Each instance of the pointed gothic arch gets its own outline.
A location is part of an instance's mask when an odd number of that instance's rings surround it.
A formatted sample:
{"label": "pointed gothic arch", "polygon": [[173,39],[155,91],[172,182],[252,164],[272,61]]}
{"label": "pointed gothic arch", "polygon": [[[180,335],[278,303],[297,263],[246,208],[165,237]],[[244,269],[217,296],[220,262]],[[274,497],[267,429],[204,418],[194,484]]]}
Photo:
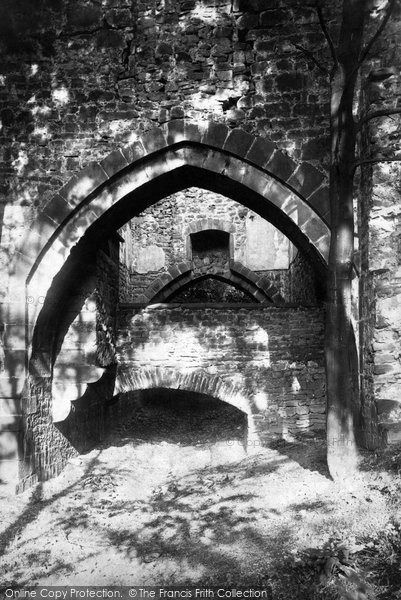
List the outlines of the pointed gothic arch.
{"label": "pointed gothic arch", "polygon": [[[92,288],[86,263],[101,243],[132,217],[166,196],[194,185],[220,193],[243,204],[269,221],[286,235],[292,243],[300,247],[324,278],[330,241],[328,192],[326,176],[308,162],[296,163],[283,153],[271,142],[240,129],[229,129],[224,124],[210,122],[201,124],[177,120],[147,132],[125,148],[117,149],[98,163],[93,163],[72,178],[40,212],[11,258],[10,300],[3,304],[7,322],[13,323],[13,341],[5,340],[6,370],[2,377],[1,392],[6,398],[20,398],[24,388],[24,401],[30,405],[23,411],[35,413],[36,400],[29,400],[29,372],[33,371],[41,377],[50,378],[57,351],[53,340],[48,342],[37,332],[48,332],[61,309],[56,300],[72,290],[75,280],[82,279],[83,283],[77,303],[77,312]],[[36,336],[39,341],[36,346],[34,366],[29,362]]]}

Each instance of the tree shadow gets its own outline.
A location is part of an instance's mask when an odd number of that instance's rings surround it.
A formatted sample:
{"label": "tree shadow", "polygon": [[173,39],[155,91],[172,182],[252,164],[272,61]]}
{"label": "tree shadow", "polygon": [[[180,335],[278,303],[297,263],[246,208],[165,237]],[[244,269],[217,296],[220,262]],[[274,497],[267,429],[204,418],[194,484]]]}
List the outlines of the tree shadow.
{"label": "tree shadow", "polygon": [[268,444],[268,447],[275,450],[290,459],[298,463],[302,468],[312,472],[317,472],[324,477],[331,480],[331,477],[328,469],[326,455],[326,441],[325,432],[317,431],[295,435],[292,442],[284,439],[277,440]]}
{"label": "tree shadow", "polygon": [[[113,555],[117,569],[120,555],[122,565],[127,561],[148,573],[157,573],[155,585],[177,585],[222,586],[226,585],[259,586],[268,591],[267,600],[313,597],[300,594],[291,578],[293,570],[293,554],[299,526],[297,516],[301,510],[326,512],[324,502],[305,502],[290,506],[288,517],[273,504],[269,506],[264,503],[265,494],[269,494],[268,476],[279,472],[290,459],[275,452],[267,456],[249,456],[240,461],[203,468],[193,467],[183,474],[166,474],[166,478],[149,490],[145,498],[135,496],[135,485],[144,485],[135,479],[126,454],[125,463],[113,467],[104,460],[102,448],[84,467],[83,472],[61,491],[46,500],[43,485],[39,483],[22,515],[0,535],[0,552],[4,554],[12,544],[18,544],[13,548],[25,562],[30,555],[30,577],[58,580],[61,573],[71,574],[71,585],[76,574],[76,564],[71,560],[55,557],[47,569],[45,564],[50,555],[46,546],[40,546],[46,539],[46,533],[39,528],[32,539],[24,539],[23,532],[43,511],[53,505],[52,535],[56,545],[60,535],[84,553],[84,561],[93,556]],[[20,562],[12,574],[14,580],[20,578],[19,585],[30,584]],[[121,493],[120,485],[126,485],[130,485],[127,494]],[[55,503],[66,498],[61,508]],[[37,544],[38,550],[31,550],[32,544]],[[95,547],[91,536],[96,538]]]}
{"label": "tree shadow", "polygon": [[[62,498],[67,496],[75,490],[78,490],[82,482],[98,463],[98,455],[90,461],[86,467],[83,475],[76,482],[65,488],[58,493],[48,499],[43,498],[43,488],[44,484],[41,482],[37,484],[27,505],[17,519],[6,528],[0,535],[0,556],[5,556],[7,550],[16,540],[22,536],[27,526],[34,522],[42,511]],[[10,587],[9,583],[4,583],[0,588],[0,592],[4,591],[6,587]],[[59,568],[69,568],[71,565],[59,563]],[[27,581],[23,582],[19,581],[18,585],[29,583]],[[52,570],[56,573],[57,566]],[[41,539],[39,533],[38,541]],[[45,574],[49,574],[48,570]]]}

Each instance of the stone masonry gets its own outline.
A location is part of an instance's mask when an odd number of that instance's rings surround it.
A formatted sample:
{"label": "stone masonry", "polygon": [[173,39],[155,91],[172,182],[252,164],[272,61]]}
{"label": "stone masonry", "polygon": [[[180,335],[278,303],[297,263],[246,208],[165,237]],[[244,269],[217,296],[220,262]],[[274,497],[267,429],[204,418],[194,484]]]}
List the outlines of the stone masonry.
{"label": "stone masonry", "polygon": [[[167,307],[149,307],[145,309],[125,309],[120,312],[117,340],[117,358],[118,362],[117,385],[120,392],[157,387],[177,388],[186,380],[202,375],[204,383],[203,393],[213,393],[213,386],[208,383],[211,379],[217,389],[216,378],[236,390],[236,400],[224,399],[243,410],[253,422],[258,439],[266,440],[275,435],[297,431],[325,429],[325,379],[323,350],[324,318],[322,310],[317,308],[296,309],[240,305],[236,308],[224,305],[212,305],[205,307],[172,304]],[[242,400],[238,401],[238,391],[242,389]]]}
{"label": "stone masonry", "polygon": [[[248,324],[267,329],[285,314],[307,336],[306,315],[311,313],[321,323],[330,239],[329,172],[329,79],[299,48],[304,47],[326,65],[330,53],[313,9],[297,0],[71,0],[19,1],[0,5],[0,265],[2,284],[0,291],[0,483],[22,488],[58,473],[75,450],[98,442],[104,431],[104,402],[117,391],[116,320],[124,302],[140,301],[138,320],[149,302],[165,302],[196,279],[204,267],[189,254],[191,235],[199,233],[199,223],[210,218],[213,228],[228,235],[228,263],[218,265],[225,283],[242,288],[254,301],[253,308],[236,308]],[[401,365],[399,348],[401,295],[400,282],[400,115],[365,121],[357,136],[361,167],[356,166],[355,204],[357,249],[355,264],[353,315],[360,372],[359,424],[368,433],[364,443],[371,447],[399,438]],[[271,346],[272,367],[257,379],[262,395],[276,388],[278,400],[270,399],[275,427],[312,425],[312,402],[305,397],[315,392],[320,411],[323,405],[323,333],[314,329],[316,355],[308,361],[307,346],[289,337],[290,346]],[[355,113],[360,118],[380,109],[400,107],[400,15],[397,7],[381,39],[362,69]],[[190,311],[202,322],[206,309],[172,308],[155,312],[154,344],[161,344],[159,318],[181,318],[186,331],[191,331]],[[78,393],[61,406],[62,412],[76,406],[63,421],[54,420],[55,390],[65,373],[65,385]],[[272,244],[266,229],[280,231],[291,256],[288,268],[268,260],[281,246]],[[324,16],[334,40],[337,36],[341,2],[324,3]],[[252,360],[248,353],[234,396],[239,398],[252,378]],[[367,36],[372,34],[383,10],[380,2],[367,5]],[[239,341],[242,331],[232,308],[220,314]],[[197,387],[205,387],[209,366],[206,362],[195,364]],[[164,379],[157,370],[148,377],[161,385],[178,379],[169,365]],[[221,384],[224,398],[230,398],[230,383]],[[69,354],[79,346],[76,361],[68,366]],[[252,235],[263,237],[263,244],[253,246]],[[323,423],[323,412],[316,411],[316,426]],[[257,390],[250,389],[245,398],[257,398]],[[284,398],[297,398],[291,409]],[[262,351],[255,342],[251,353]],[[308,367],[316,379],[307,379]]]}

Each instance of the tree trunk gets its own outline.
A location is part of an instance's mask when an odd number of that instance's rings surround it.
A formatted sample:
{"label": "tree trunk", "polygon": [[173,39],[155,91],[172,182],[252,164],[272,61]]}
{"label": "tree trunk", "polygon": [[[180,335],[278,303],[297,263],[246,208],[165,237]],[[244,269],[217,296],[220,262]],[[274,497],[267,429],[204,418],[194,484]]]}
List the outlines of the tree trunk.
{"label": "tree trunk", "polygon": [[326,348],[327,406],[327,460],[330,473],[334,480],[344,480],[353,477],[357,463],[357,453],[354,431],[353,414],[354,410],[353,393],[354,386],[352,380],[354,376],[351,361],[353,354],[354,337],[351,319],[351,289],[353,265],[354,240],[353,191],[353,167],[355,159],[355,146],[356,134],[353,116],[353,106],[355,85],[362,39],[365,4],[365,0],[344,0],[342,21],[337,60],[332,72],[331,81],[330,133],[331,139],[330,192],[332,237],[329,256],[328,275],[328,296],[326,322]]}

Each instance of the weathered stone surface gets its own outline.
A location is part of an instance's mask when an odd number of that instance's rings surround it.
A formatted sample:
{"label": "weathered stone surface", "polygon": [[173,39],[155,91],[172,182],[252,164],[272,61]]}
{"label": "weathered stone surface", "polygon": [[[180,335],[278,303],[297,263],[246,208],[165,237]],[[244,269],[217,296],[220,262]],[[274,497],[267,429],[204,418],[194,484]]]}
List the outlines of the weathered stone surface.
{"label": "weathered stone surface", "polygon": [[[205,393],[216,393],[209,388],[210,376],[217,376],[227,386],[231,386],[235,393],[233,398],[227,397],[221,398],[236,405],[238,390],[242,390],[242,409],[252,416],[263,416],[260,421],[256,420],[258,433],[266,433],[281,421],[291,430],[312,427],[312,413],[324,414],[325,408],[323,340],[323,312],[319,309],[268,308],[243,306],[236,311],[222,306],[218,308],[194,308],[172,305],[168,308],[154,307],[141,310],[128,309],[120,313],[117,346],[117,357],[125,383],[118,384],[119,391],[166,385],[166,375],[170,386],[186,389],[181,374],[185,373],[192,383],[191,389]],[[323,419],[319,421],[315,418],[313,422],[324,428]],[[283,415],[278,422],[278,411],[284,409]],[[265,395],[266,401],[262,403],[260,395]]]}
{"label": "weathered stone surface", "polygon": [[224,150],[231,152],[242,157],[246,155],[248,151],[254,140],[254,137],[245,131],[238,129],[233,129],[229,134],[224,144]]}

